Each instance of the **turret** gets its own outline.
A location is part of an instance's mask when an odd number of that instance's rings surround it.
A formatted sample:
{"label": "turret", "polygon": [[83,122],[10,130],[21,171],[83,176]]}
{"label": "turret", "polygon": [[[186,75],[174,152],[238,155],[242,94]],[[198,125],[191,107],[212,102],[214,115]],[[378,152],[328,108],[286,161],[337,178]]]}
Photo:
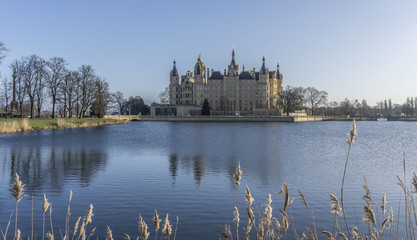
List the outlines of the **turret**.
{"label": "turret", "polygon": [[267,72],[267,70],[265,66],[265,58],[263,55],[262,62],[262,66],[260,70],[261,75],[262,74],[266,74]]}
{"label": "turret", "polygon": [[174,59],[173,64],[173,68],[170,73],[170,83],[180,84],[179,83],[179,77],[178,72],[176,66],[176,62]]}
{"label": "turret", "polygon": [[239,68],[237,64],[236,65],[235,57],[235,53],[233,48],[232,54],[232,58],[231,63],[228,67],[228,76],[236,76],[240,73],[237,72],[239,72]]}
{"label": "turret", "polygon": [[201,54],[199,54],[199,56],[194,68],[194,70],[195,82],[200,83],[205,83],[206,81],[206,67],[204,63],[201,58]]}

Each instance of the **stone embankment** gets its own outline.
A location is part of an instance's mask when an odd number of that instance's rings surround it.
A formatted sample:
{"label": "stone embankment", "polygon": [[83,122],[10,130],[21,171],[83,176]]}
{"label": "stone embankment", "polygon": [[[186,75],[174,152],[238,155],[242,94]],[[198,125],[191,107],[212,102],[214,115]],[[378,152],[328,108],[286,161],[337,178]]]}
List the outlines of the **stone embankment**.
{"label": "stone embankment", "polygon": [[140,121],[159,121],[182,122],[295,122],[318,121],[322,121],[324,117],[318,116],[305,117],[283,116],[278,117],[274,116],[204,116],[182,117],[167,117],[161,116],[157,117],[145,116],[141,116]]}

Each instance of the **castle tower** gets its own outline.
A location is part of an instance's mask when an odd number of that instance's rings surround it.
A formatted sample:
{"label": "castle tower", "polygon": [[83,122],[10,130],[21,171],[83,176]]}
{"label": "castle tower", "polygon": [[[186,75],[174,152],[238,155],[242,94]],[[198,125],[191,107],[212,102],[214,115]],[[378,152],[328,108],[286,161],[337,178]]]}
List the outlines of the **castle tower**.
{"label": "castle tower", "polygon": [[262,62],[262,66],[260,70],[260,78],[259,76],[260,81],[264,82],[268,82],[269,76],[269,71],[267,67],[266,69],[265,62],[265,58],[263,55]]}
{"label": "castle tower", "polygon": [[173,64],[173,68],[170,73],[169,95],[169,103],[172,104],[178,104],[179,98],[179,75],[176,66],[176,62],[174,59]]}
{"label": "castle tower", "polygon": [[201,54],[199,54],[199,56],[194,68],[195,83],[206,83],[206,67],[204,63],[201,59]]}
{"label": "castle tower", "polygon": [[232,58],[231,63],[232,64],[228,65],[228,76],[237,76],[239,71],[239,67],[236,63],[235,58],[235,53],[233,48],[232,54]]}

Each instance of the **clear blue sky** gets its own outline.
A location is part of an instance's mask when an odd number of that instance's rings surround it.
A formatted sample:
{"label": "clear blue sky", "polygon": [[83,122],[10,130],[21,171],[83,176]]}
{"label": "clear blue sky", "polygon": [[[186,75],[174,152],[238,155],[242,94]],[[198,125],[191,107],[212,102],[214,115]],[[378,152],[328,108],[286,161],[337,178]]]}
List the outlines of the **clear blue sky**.
{"label": "clear blue sky", "polygon": [[46,58],[57,56],[65,58],[70,64],[68,68],[75,69],[84,64],[91,64],[99,75],[106,78],[112,91],[121,90],[126,96],[135,95],[142,96],[147,104],[157,99],[157,95],[168,85],[172,61],[176,58],[178,71],[182,74],[192,69],[200,52],[207,67],[222,71],[230,63],[232,46],[235,46],[237,64],[252,68],[260,69],[262,56],[265,55],[267,67],[275,68],[278,61],[284,76],[284,86],[312,86],[329,92],[329,100],[358,99],[367,98],[369,105],[386,98],[392,98],[394,102],[401,103],[408,97],[417,97],[417,1],[368,0],[336,1],[306,0],[276,1],[127,1],[82,0],[64,1],[12,1],[0,0],[0,40],[10,50],[0,69],[3,75],[10,76],[9,64],[16,59],[33,54]]}

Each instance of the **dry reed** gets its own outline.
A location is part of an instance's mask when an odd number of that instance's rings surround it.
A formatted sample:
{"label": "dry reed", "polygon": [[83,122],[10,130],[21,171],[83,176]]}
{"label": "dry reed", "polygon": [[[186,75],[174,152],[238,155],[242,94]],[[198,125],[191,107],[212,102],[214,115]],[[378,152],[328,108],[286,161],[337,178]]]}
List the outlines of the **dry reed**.
{"label": "dry reed", "polygon": [[104,239],[109,240],[113,240],[112,232],[110,228],[108,227],[110,226],[106,226],[106,238]]}
{"label": "dry reed", "polygon": [[21,120],[9,121],[0,121],[0,134],[5,133],[6,133],[25,132],[30,130],[29,122],[28,119],[25,118]]}
{"label": "dry reed", "polygon": [[147,225],[140,214],[139,215],[139,227],[138,227],[141,234],[143,240],[147,240],[150,234],[148,231],[148,227]]}

